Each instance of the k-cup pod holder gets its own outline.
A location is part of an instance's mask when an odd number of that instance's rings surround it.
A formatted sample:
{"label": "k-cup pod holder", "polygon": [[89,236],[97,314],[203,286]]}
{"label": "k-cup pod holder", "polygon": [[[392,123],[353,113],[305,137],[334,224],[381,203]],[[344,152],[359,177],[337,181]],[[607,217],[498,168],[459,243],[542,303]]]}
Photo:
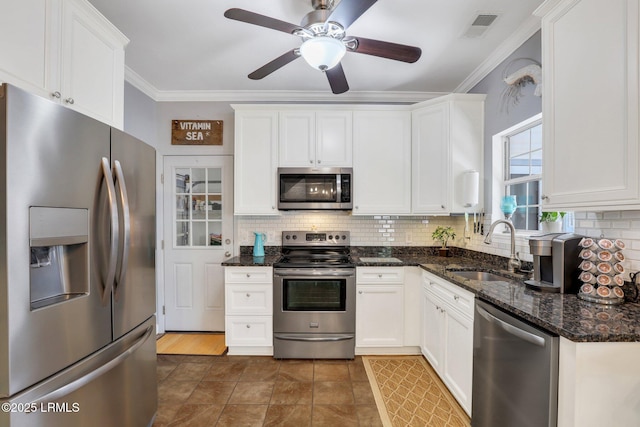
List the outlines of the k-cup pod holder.
{"label": "k-cup pod holder", "polygon": [[623,252],[625,246],[624,242],[618,239],[612,240],[605,238],[597,239],[586,237],[578,243],[581,249],[579,255],[581,259],[580,268],[581,272],[579,278],[582,283],[577,295],[579,299],[600,304],[612,305],[624,303],[625,294],[622,288],[625,282],[623,277],[624,269],[622,263],[625,259]]}

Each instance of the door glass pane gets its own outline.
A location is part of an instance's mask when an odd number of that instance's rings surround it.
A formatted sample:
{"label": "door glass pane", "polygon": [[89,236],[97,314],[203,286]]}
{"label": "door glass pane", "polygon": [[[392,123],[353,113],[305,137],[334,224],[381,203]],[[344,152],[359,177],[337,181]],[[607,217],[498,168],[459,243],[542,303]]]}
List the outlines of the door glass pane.
{"label": "door glass pane", "polygon": [[176,221],[176,246],[189,246],[189,221]]}
{"label": "door glass pane", "polygon": [[207,242],[206,223],[204,222],[195,222],[194,220],[193,225],[192,242],[192,246],[207,246]]}
{"label": "door glass pane", "polygon": [[221,234],[222,224],[219,220],[218,222],[208,222],[209,242],[209,246],[222,246],[222,236]]}
{"label": "door glass pane", "polygon": [[220,247],[222,240],[222,209],[223,203],[222,184],[222,168],[176,168],[174,177],[176,185],[175,205],[176,239],[175,237],[176,246],[183,247]]}

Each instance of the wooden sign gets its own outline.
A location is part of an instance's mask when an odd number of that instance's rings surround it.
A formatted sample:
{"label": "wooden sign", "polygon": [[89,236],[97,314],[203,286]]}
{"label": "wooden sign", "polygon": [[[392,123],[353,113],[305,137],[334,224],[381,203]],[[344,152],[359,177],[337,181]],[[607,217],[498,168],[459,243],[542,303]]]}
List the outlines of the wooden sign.
{"label": "wooden sign", "polygon": [[223,124],[223,120],[172,120],[172,136],[171,145],[222,145]]}

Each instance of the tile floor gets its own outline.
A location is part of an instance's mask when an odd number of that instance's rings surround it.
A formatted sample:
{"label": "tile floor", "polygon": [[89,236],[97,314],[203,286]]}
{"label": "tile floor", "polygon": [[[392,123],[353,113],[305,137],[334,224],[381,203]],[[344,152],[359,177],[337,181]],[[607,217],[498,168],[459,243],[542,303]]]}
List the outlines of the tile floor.
{"label": "tile floor", "polygon": [[353,360],[276,360],[271,357],[214,356],[180,356],[158,355],[159,406],[154,426],[234,426],[290,426],[294,427],[311,426],[382,426],[373,395],[361,358],[357,357]]}

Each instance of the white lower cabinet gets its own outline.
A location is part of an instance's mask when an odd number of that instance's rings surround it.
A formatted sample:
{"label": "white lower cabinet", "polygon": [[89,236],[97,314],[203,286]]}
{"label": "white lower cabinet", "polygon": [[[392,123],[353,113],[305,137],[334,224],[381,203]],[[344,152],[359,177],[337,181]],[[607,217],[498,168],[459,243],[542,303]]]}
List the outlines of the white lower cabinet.
{"label": "white lower cabinet", "polygon": [[225,267],[225,337],[229,355],[273,355],[273,284],[271,267]]}
{"label": "white lower cabinet", "polygon": [[403,347],[404,333],[404,267],[364,267],[357,268],[356,279],[357,288],[356,307],[356,347]]}
{"label": "white lower cabinet", "polygon": [[[422,320],[422,331],[421,348],[423,354],[438,374],[465,411],[471,416],[472,375],[473,359],[473,294],[427,272],[423,272],[423,286],[421,302]],[[470,306],[467,301],[472,301]]]}

